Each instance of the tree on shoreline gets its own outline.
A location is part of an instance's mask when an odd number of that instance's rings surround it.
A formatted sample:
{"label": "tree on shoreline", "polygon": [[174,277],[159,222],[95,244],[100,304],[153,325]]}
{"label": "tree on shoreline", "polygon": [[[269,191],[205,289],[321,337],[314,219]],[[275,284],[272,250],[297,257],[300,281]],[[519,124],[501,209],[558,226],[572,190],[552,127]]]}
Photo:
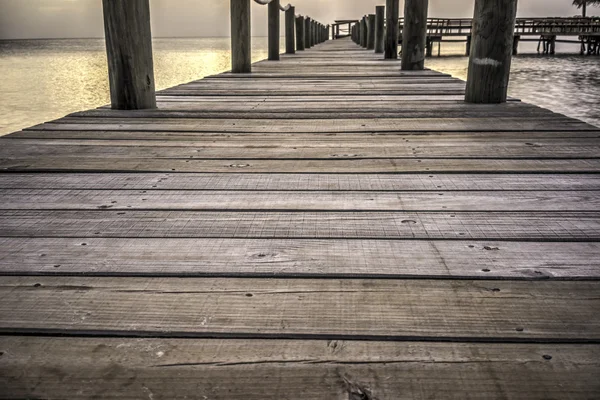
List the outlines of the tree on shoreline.
{"label": "tree on shoreline", "polygon": [[574,5],[578,8],[582,8],[582,17],[586,17],[586,10],[588,5],[592,6],[596,5],[600,5],[600,0],[573,0],[573,5]]}

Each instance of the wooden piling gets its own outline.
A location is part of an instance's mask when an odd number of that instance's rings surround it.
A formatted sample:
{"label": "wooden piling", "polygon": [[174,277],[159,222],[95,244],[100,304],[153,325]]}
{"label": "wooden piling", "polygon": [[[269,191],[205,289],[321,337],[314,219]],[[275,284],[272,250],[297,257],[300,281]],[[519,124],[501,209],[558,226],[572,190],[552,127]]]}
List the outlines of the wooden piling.
{"label": "wooden piling", "polygon": [[297,50],[300,51],[304,51],[305,49],[305,24],[304,17],[300,16],[296,18],[296,42]]}
{"label": "wooden piling", "polygon": [[512,50],[512,55],[514,56],[518,55],[518,47],[520,39],[520,36],[516,35],[515,37],[514,35]]}
{"label": "wooden piling", "polygon": [[466,53],[465,53],[468,58],[470,56],[472,41],[472,36],[470,35],[468,35],[466,41]]}
{"label": "wooden piling", "polygon": [[[231,36],[231,43],[232,73],[251,73],[251,37],[250,33],[251,25],[251,13],[250,0],[230,0]],[[104,0],[109,2],[113,0]]]}
{"label": "wooden piling", "polygon": [[286,46],[286,54],[295,54],[296,49],[295,36],[295,19],[296,21],[295,12],[295,7],[291,6],[285,11],[285,24]]}
{"label": "wooden piling", "polygon": [[367,23],[366,16],[363,16],[362,20],[361,21],[361,46],[365,48],[367,47],[367,40],[368,36],[367,27]]}
{"label": "wooden piling", "polygon": [[367,40],[367,49],[370,50],[374,50],[375,46],[375,21],[376,17],[375,14],[369,14],[367,20],[367,27],[368,31]]}
{"label": "wooden piling", "polygon": [[402,38],[402,57],[401,70],[423,70],[424,66],[427,32],[427,22],[428,0],[405,0],[404,24]]}
{"label": "wooden piling", "polygon": [[280,58],[280,0],[272,0],[268,5],[268,59],[274,61],[278,61]]}
{"label": "wooden piling", "polygon": [[385,6],[376,6],[375,23],[375,40],[374,47],[375,53],[384,53],[384,41],[385,19]]}
{"label": "wooden piling", "polygon": [[305,20],[305,48],[308,49],[312,47],[311,38],[311,32],[312,22],[310,17],[306,17]]}
{"label": "wooden piling", "polygon": [[103,7],[111,102],[112,109],[122,110],[151,109],[156,108],[155,81],[153,67],[152,45],[149,0],[103,0]]}
{"label": "wooden piling", "polygon": [[471,103],[500,103],[506,101],[510,70],[517,4],[517,0],[476,0],[473,25],[472,40],[472,46],[470,58],[465,100]]}
{"label": "wooden piling", "polygon": [[398,23],[399,19],[399,0],[386,0],[386,34],[384,54],[384,59],[398,59],[398,47],[399,25]]}

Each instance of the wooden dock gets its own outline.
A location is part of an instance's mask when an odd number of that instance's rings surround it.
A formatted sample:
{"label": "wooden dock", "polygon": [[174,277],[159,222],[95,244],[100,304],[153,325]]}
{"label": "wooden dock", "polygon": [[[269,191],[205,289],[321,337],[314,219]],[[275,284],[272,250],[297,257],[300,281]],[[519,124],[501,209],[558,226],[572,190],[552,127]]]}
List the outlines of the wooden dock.
{"label": "wooden dock", "polygon": [[0,138],[0,398],[245,399],[592,399],[600,396],[600,128],[515,100],[499,105],[464,104],[464,82],[434,71],[400,71],[399,61],[386,61],[346,39],[325,42],[301,53],[255,64],[252,74],[221,74],[159,92],[157,111],[89,110]]}

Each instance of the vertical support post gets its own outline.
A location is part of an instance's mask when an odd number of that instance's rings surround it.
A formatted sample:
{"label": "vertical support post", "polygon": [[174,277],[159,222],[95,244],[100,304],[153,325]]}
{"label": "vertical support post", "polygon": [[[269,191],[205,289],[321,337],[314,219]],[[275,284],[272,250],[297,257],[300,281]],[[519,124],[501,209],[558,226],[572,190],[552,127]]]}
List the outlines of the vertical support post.
{"label": "vertical support post", "polygon": [[518,55],[518,47],[520,39],[520,36],[516,35],[518,36],[514,36],[513,43],[512,51],[512,55],[514,56]]}
{"label": "vertical support post", "polygon": [[374,50],[375,46],[375,14],[370,14],[368,15],[367,24],[368,31],[367,42],[367,49],[370,50]]}
{"label": "vertical support post", "polygon": [[468,57],[470,56],[472,41],[472,36],[470,35],[468,35],[466,40],[466,56]]}
{"label": "vertical support post", "polygon": [[280,0],[272,0],[268,5],[268,60],[278,61],[280,57]]}
{"label": "vertical support post", "polygon": [[405,0],[404,25],[402,35],[402,57],[401,70],[424,70],[424,65],[426,48],[428,0]]}
{"label": "vertical support post", "polygon": [[295,54],[296,47],[295,38],[295,7],[291,6],[285,13],[285,24],[286,46],[286,54]]}
{"label": "vertical support post", "polygon": [[[329,40],[330,25],[327,25],[324,29],[324,40],[327,41]],[[333,27],[332,30],[333,32]]]}
{"label": "vertical support post", "polygon": [[303,15],[296,18],[296,42],[297,50],[300,51],[304,51],[305,49],[305,24]]}
{"label": "vertical support post", "polygon": [[156,109],[155,83],[153,63],[149,0],[103,0],[103,7],[111,102],[112,108],[122,110]]}
{"label": "vertical support post", "polygon": [[312,47],[311,42],[311,32],[312,22],[310,17],[306,17],[305,20],[305,48],[307,49]]}
{"label": "vertical support post", "polygon": [[470,58],[465,100],[470,103],[501,103],[506,101],[510,71],[515,22],[517,7],[517,0],[476,0],[473,23],[473,41]]}
{"label": "vertical support post", "polygon": [[367,27],[366,16],[364,16],[361,21],[361,46],[365,48],[367,47],[367,43],[368,37]]}
{"label": "vertical support post", "polygon": [[335,33],[336,27],[338,25],[332,25],[332,29],[331,34],[332,36],[332,40],[335,40],[336,38],[336,31]]}
{"label": "vertical support post", "polygon": [[386,23],[387,27],[385,43],[384,56],[385,59],[397,59],[398,55],[399,17],[399,0],[386,0]]}
{"label": "vertical support post", "polygon": [[375,42],[374,47],[375,53],[384,53],[384,38],[385,16],[385,6],[376,6],[375,29]]}
{"label": "vertical support post", "polygon": [[251,14],[250,0],[230,0],[231,11],[231,25],[232,73],[251,73],[251,38],[250,34]]}

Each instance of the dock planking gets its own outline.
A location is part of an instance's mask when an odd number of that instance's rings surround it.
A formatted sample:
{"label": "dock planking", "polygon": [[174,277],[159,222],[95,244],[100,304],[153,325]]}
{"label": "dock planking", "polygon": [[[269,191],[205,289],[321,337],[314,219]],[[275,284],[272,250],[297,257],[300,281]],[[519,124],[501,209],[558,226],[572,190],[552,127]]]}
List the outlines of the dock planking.
{"label": "dock planking", "polygon": [[89,110],[0,138],[0,398],[179,398],[264,399],[266,386],[271,398],[385,399],[390,398],[426,399],[444,393],[447,398],[596,398],[600,393],[600,265],[600,128],[512,99],[500,106],[464,104],[464,82],[434,71],[400,71],[399,61],[383,61],[346,39],[322,43],[304,52],[254,64],[252,74],[224,73],[157,93],[157,111]]}

